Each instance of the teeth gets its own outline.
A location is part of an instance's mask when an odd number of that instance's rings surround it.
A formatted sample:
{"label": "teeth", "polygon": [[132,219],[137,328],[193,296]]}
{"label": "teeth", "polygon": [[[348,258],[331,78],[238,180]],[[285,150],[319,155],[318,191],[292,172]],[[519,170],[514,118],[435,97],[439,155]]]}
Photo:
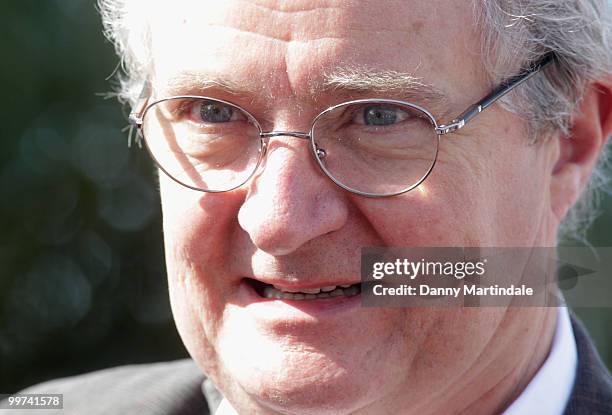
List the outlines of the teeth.
{"label": "teeth", "polygon": [[297,289],[285,288],[274,285],[274,289],[275,288],[280,291],[284,292],[293,293],[301,291]]}
{"label": "teeth", "polygon": [[305,289],[297,290],[281,289],[280,287],[267,285],[263,291],[263,297],[268,298],[282,299],[299,300],[308,300],[344,296],[353,296],[359,294],[361,290],[359,285],[352,285],[330,286],[313,289]]}
{"label": "teeth", "polygon": [[298,289],[281,287],[274,285],[274,288],[280,291],[287,293],[298,293],[298,292],[306,294],[317,294],[320,292],[320,288],[306,288]]}

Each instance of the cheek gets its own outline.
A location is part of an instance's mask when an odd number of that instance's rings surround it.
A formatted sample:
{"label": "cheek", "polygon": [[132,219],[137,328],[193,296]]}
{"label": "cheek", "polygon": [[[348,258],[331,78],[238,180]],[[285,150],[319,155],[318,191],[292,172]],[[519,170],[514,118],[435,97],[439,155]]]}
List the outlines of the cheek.
{"label": "cheek", "polygon": [[374,200],[361,203],[362,211],[387,246],[476,246],[487,235],[487,229],[482,225],[489,220],[484,216],[489,214],[484,208],[480,198],[471,197],[473,184],[464,177],[455,178],[452,183],[440,174],[432,173],[428,180],[412,191],[393,200]]}
{"label": "cheek", "polygon": [[236,192],[230,192],[219,194],[199,192],[182,187],[160,173],[160,188],[162,204],[164,237],[166,248],[166,254],[172,262],[176,261],[199,264],[213,264],[221,263],[225,260],[232,237],[232,229],[236,226],[238,210],[244,196]]}
{"label": "cheek", "polygon": [[489,218],[490,226],[494,226],[497,231],[496,246],[529,246],[547,244],[544,240],[548,237],[545,228],[549,211],[548,193],[551,166],[547,160],[545,153],[540,146],[528,145],[522,137],[518,143],[512,146],[512,142],[502,147],[497,148],[493,156],[483,161],[483,171],[478,174],[479,180],[482,185],[481,197],[487,201],[486,206],[494,215]]}
{"label": "cheek", "polygon": [[[222,325],[223,314],[230,288],[222,265],[228,260],[227,249],[230,237],[229,227],[235,218],[236,212],[233,207],[235,195],[229,193],[222,196],[198,192],[184,188],[160,173],[160,188],[163,212],[163,225],[170,298],[173,314],[180,334],[188,350],[197,361],[211,364],[216,360],[213,346],[219,330]],[[204,368],[210,372],[212,368]]]}
{"label": "cheek", "polygon": [[396,246],[520,246],[532,244],[541,229],[546,208],[546,166],[537,148],[524,144],[513,145],[509,142],[505,148],[500,147],[489,150],[483,148],[469,153],[464,149],[453,154],[443,153],[430,176],[418,188],[394,199],[360,200],[355,202],[386,244]]}

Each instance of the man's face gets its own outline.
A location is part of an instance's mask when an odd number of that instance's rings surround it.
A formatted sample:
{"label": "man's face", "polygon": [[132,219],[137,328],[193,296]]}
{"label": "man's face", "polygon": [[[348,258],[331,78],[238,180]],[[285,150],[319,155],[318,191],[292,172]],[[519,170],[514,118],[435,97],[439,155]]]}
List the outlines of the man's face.
{"label": "man's face", "polygon": [[[246,279],[297,289],[357,283],[360,279],[360,248],[366,246],[522,246],[553,245],[555,224],[550,211],[547,176],[553,165],[547,146],[528,146],[523,121],[495,105],[460,131],[442,138],[436,167],[420,188],[399,196],[377,199],[360,197],[338,188],[318,168],[305,140],[288,137],[271,138],[266,163],[246,185],[227,193],[202,193],[184,188],[161,174],[160,179],[171,302],[177,325],[190,354],[238,408],[249,414],[271,409],[300,413],[365,411],[384,408],[388,413],[407,405],[432,409],[441,397],[459,393],[459,386],[471,382],[474,389],[489,387],[486,377],[499,378],[513,370],[509,365],[490,363],[499,356],[525,346],[522,334],[532,330],[523,320],[533,311],[510,312],[504,309],[360,308],[360,296],[298,301],[266,299],[257,295]],[[403,98],[401,90],[390,96],[353,87],[312,94],[328,75],[341,67],[407,73],[445,93],[446,99],[436,103],[410,99],[429,108],[441,124],[449,121],[490,90],[478,54],[480,42],[471,7],[460,1],[253,1],[206,2],[183,0],[157,10],[151,20],[154,97],[194,94],[224,99],[242,106],[258,118],[265,130],[307,131],[313,117],[331,105],[357,98]],[[201,87],[202,78],[218,81],[216,86]],[[227,91],[226,84],[238,87],[240,91]]]}

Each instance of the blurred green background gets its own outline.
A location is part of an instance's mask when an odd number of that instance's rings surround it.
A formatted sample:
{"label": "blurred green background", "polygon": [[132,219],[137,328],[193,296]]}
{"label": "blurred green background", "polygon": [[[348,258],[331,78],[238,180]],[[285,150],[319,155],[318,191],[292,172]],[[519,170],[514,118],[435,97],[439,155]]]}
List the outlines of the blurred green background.
{"label": "blurred green background", "polygon": [[[0,79],[3,93],[0,101],[2,150],[0,158],[0,393],[11,393],[29,385],[49,379],[122,364],[174,359],[188,356],[173,325],[167,295],[159,201],[153,168],[145,151],[127,147],[127,112],[114,100],[106,100],[101,96],[113,88],[107,78],[115,71],[118,61],[111,46],[104,38],[93,0],[23,0],[3,3],[0,30]],[[581,309],[576,312],[582,316],[608,365],[612,366],[612,309]],[[590,241],[597,246],[612,246],[612,201],[608,198],[604,203],[608,208],[590,232]]]}

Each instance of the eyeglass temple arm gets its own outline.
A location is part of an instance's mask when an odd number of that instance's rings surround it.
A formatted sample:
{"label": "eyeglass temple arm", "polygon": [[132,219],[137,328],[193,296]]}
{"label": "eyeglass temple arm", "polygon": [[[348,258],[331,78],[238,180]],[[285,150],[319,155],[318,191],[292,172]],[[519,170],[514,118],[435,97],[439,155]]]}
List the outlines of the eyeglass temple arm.
{"label": "eyeglass temple arm", "polygon": [[133,130],[136,129],[136,142],[139,148],[142,148],[142,131],[143,115],[148,103],[151,89],[149,81],[145,81],[139,97],[132,109],[129,115],[129,120],[130,126],[128,136],[128,147],[131,147]]}
{"label": "eyeglass temple arm", "polygon": [[138,99],[132,109],[129,116],[129,121],[131,125],[135,127],[140,128],[142,124],[142,117],[149,99],[151,90],[150,82],[145,80],[142,90]]}
{"label": "eyeglass temple arm", "polygon": [[471,106],[457,117],[450,124],[438,126],[436,129],[439,135],[443,135],[454,131],[463,127],[468,122],[477,115],[518,86],[525,82],[535,75],[545,67],[554,61],[554,55],[550,52],[529,68],[523,71],[517,75],[503,82],[489,94],[476,103]]}

